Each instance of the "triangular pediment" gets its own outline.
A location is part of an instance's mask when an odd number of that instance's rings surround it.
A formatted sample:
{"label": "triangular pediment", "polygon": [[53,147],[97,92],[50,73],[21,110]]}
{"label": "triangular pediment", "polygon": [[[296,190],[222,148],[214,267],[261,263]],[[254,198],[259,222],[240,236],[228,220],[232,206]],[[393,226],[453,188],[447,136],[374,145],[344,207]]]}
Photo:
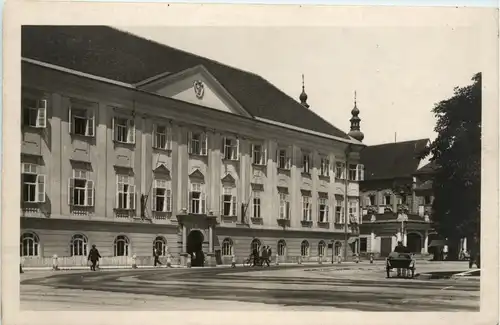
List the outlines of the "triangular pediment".
{"label": "triangular pediment", "polygon": [[190,175],[189,173],[189,177],[193,179],[197,179],[204,180],[204,176],[202,172],[198,169],[195,169]]}
{"label": "triangular pediment", "polygon": [[170,171],[165,164],[160,164],[154,169],[154,173],[157,173],[166,175],[170,176]]}
{"label": "triangular pediment", "polygon": [[140,89],[170,98],[187,102],[234,114],[250,117],[252,116],[242,106],[220,83],[203,65],[200,65],[172,74],[165,73],[141,82],[136,85]]}
{"label": "triangular pediment", "polygon": [[231,184],[235,184],[236,180],[234,178],[231,174],[228,174],[224,176],[221,180],[222,183]]}

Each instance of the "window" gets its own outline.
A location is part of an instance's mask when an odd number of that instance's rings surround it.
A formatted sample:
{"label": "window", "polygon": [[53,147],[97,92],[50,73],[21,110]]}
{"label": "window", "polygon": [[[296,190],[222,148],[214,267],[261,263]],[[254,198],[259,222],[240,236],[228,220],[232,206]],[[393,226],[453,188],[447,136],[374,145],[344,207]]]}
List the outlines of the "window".
{"label": "window", "polygon": [[41,128],[45,128],[46,124],[47,100],[44,99],[40,100],[29,98],[23,98],[23,125],[31,127]]}
{"label": "window", "polygon": [[172,144],[172,132],[171,128],[168,127],[163,125],[153,124],[153,138],[152,136],[153,142],[153,148],[161,149],[166,150],[171,150]]}
{"label": "window", "polygon": [[222,207],[222,215],[225,216],[236,216],[237,214],[237,204],[235,192],[235,188],[231,188],[225,187],[223,189],[223,194],[221,199],[222,201],[221,203]]}
{"label": "window", "polygon": [[328,217],[329,211],[328,200],[325,198],[321,198],[318,200],[319,210],[318,209],[319,214],[318,221],[323,223],[328,222]]}
{"label": "window", "polygon": [[312,210],[311,197],[307,196],[302,196],[303,210],[302,220],[305,221],[311,221],[312,217]]}
{"label": "window", "polygon": [[318,254],[319,256],[323,256],[325,255],[326,245],[324,241],[322,239],[318,244]]}
{"label": "window", "polygon": [[303,156],[302,172],[308,174],[310,174],[311,161],[311,157],[309,153],[304,153]]}
{"label": "window", "polygon": [[356,218],[357,220],[358,202],[355,200],[350,200],[349,203],[349,217],[351,220],[351,221],[355,220],[352,218]]}
{"label": "window", "polygon": [[237,139],[227,137],[223,137],[222,142],[223,157],[227,160],[238,160],[239,158],[239,140]]}
{"label": "window", "polygon": [[26,163],[22,163],[22,192],[23,202],[32,203],[41,203],[45,202],[45,198],[46,196],[45,192],[46,176],[38,173],[38,165]]}
{"label": "window", "polygon": [[348,173],[349,172],[348,176],[350,181],[356,181],[357,179],[357,165],[354,164],[350,164]]}
{"label": "window", "polygon": [[135,185],[133,185],[134,181],[133,177],[125,175],[117,175],[117,191],[116,208],[124,210],[135,210],[136,206],[136,198]]}
{"label": "window", "polygon": [[117,236],[114,242],[114,256],[129,256],[129,240],[126,236],[120,235],[118,236]]}
{"label": "window", "polygon": [[280,193],[279,195],[280,203],[279,218],[282,219],[289,220],[290,218],[290,204],[288,195],[284,193]]}
{"label": "window", "polygon": [[261,217],[261,203],[260,192],[258,191],[254,191],[253,194],[253,204],[252,208],[253,212],[252,217],[260,219]]}
{"label": "window", "polygon": [[365,237],[360,237],[360,244],[359,242],[360,246],[360,252],[367,252],[367,238]]}
{"label": "window", "polygon": [[34,233],[29,232],[31,233],[26,233],[22,234],[20,242],[20,253],[22,257],[35,257],[39,256],[39,240],[38,236]]}
{"label": "window", "polygon": [[339,179],[345,179],[345,163],[341,162],[337,162],[336,165],[336,178]]}
{"label": "window", "polygon": [[357,167],[357,176],[356,180],[359,181],[363,181],[364,179],[364,165],[360,164],[358,164]]}
{"label": "window", "polygon": [[172,212],[172,193],[170,184],[167,180],[155,179],[153,182],[153,198],[152,202],[153,206],[151,210],[159,212]]}
{"label": "window", "polygon": [[340,242],[336,242],[334,246],[334,250],[335,256],[337,256],[341,255],[342,251],[342,244]]}
{"label": "window", "polygon": [[320,176],[329,177],[329,173],[330,165],[329,160],[328,158],[322,157],[321,160],[320,172]]}
{"label": "window", "polygon": [[166,256],[167,248],[167,242],[165,238],[161,236],[157,236],[154,241],[153,244],[153,248],[157,250],[161,256]]}
{"label": "window", "polygon": [[384,194],[384,205],[390,205],[391,203],[391,196],[390,194],[386,194],[385,196]]}
{"label": "window", "polygon": [[195,214],[205,214],[206,204],[206,199],[202,184],[198,183],[192,183],[191,186],[191,190],[189,194],[190,207],[190,211],[188,212]]}
{"label": "window", "polygon": [[69,111],[69,133],[73,134],[92,137],[95,135],[95,117],[94,110],[88,106],[88,108],[76,106],[70,106]]}
{"label": "window", "polygon": [[369,194],[368,200],[369,198],[369,202],[368,202],[370,206],[372,206],[376,205],[376,196],[372,194],[370,196]]}
{"label": "window", "polygon": [[278,160],[278,168],[281,169],[289,170],[291,167],[291,159],[289,155],[288,156],[288,151],[285,149],[279,149],[277,154]]}
{"label": "window", "polygon": [[89,171],[84,170],[73,169],[73,177],[69,179],[68,186],[68,204],[71,206],[88,207],[94,205],[94,182],[91,180],[89,180]]}
{"label": "window", "polygon": [[259,144],[252,144],[251,147],[252,163],[255,165],[266,165],[267,161],[267,152],[263,145]]}
{"label": "window", "polygon": [[226,238],[223,240],[222,247],[222,256],[232,256],[233,254],[233,243],[231,239],[230,238]]}
{"label": "window", "polygon": [[344,222],[344,211],[343,200],[341,199],[336,199],[335,216],[335,223],[339,224],[343,224]]}
{"label": "window", "polygon": [[256,238],[252,240],[250,247],[252,252],[255,250],[260,251],[261,245],[261,243],[259,239]]}
{"label": "window", "polygon": [[206,133],[202,132],[189,132],[188,146],[188,150],[189,154],[199,155],[206,156],[207,154],[207,137]]}
{"label": "window", "polygon": [[424,197],[424,204],[426,205],[430,205],[431,203],[431,196],[427,196],[429,195],[425,196]]}
{"label": "window", "polygon": [[124,118],[118,117],[114,117],[112,121],[113,123],[112,127],[114,136],[114,141],[122,143],[127,143],[131,144],[135,143],[135,124],[133,119]]}
{"label": "window", "polygon": [[88,242],[87,237],[81,234],[76,234],[72,237],[70,245],[70,250],[71,256],[87,256],[87,250]]}
{"label": "window", "polygon": [[279,240],[278,243],[278,255],[281,256],[285,256],[286,254],[286,242],[283,240]]}
{"label": "window", "polygon": [[301,244],[301,255],[302,257],[306,257],[309,256],[309,245],[308,241],[304,240]]}

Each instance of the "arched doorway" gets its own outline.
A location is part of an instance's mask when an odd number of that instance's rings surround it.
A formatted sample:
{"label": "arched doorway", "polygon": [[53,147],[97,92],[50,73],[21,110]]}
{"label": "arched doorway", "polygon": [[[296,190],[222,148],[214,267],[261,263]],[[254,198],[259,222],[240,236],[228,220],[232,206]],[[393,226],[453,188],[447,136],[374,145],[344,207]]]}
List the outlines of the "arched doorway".
{"label": "arched doorway", "polygon": [[422,241],[422,240],[421,236],[417,233],[412,232],[407,234],[407,247],[411,253],[421,253]]}
{"label": "arched doorway", "polygon": [[200,230],[192,230],[187,237],[187,253],[191,255],[191,266],[204,266],[204,255],[202,247],[203,247],[204,235]]}
{"label": "arched doorway", "polygon": [[337,256],[341,255],[342,251],[342,243],[337,241],[338,242],[335,242],[334,246],[334,250],[335,256]]}

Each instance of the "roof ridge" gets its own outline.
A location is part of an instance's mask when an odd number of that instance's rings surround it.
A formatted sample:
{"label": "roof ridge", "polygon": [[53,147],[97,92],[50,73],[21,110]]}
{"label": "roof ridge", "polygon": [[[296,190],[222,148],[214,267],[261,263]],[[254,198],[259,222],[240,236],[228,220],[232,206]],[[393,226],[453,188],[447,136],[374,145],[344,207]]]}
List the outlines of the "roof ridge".
{"label": "roof ridge", "polygon": [[418,139],[410,140],[394,142],[389,142],[372,145],[367,146],[369,147],[385,146],[389,145],[402,144],[413,142],[426,141],[431,140],[428,138],[422,138]]}

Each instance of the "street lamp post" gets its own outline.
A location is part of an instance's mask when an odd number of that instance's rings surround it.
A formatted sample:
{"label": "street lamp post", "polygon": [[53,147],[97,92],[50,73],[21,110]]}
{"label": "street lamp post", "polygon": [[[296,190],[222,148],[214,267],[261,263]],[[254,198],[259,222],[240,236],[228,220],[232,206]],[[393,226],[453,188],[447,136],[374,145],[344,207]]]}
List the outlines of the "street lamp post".
{"label": "street lamp post", "polygon": [[346,160],[345,167],[345,192],[344,213],[344,236],[345,234],[344,243],[344,260],[347,260],[348,234],[348,225],[347,221],[348,203],[348,192],[349,172],[349,168],[348,170],[349,162],[349,157],[351,146],[349,143],[345,151]]}

